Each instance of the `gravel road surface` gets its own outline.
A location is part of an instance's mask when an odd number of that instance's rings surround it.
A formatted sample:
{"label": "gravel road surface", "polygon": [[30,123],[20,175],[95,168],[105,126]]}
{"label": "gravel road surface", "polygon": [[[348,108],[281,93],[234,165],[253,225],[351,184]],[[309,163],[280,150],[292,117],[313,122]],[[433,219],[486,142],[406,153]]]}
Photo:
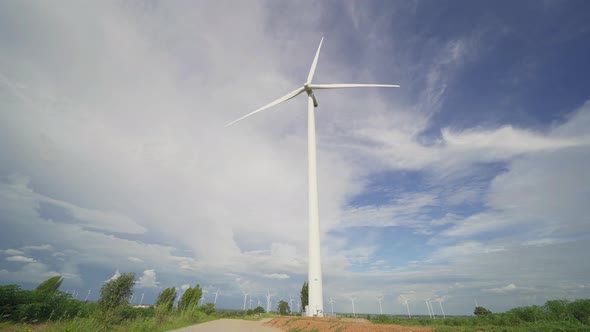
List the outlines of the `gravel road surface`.
{"label": "gravel road surface", "polygon": [[183,328],[171,331],[172,332],[285,332],[277,328],[270,327],[264,325],[264,321],[250,321],[235,319],[220,319],[218,320],[212,321]]}

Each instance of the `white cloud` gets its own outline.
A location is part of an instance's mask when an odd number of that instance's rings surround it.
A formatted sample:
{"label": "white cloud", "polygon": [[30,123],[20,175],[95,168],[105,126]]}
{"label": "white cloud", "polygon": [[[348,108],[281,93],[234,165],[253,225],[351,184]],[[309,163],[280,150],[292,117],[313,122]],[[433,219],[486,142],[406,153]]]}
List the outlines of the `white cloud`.
{"label": "white cloud", "polygon": [[15,262],[32,263],[36,261],[35,260],[31,258],[23,256],[8,256],[10,257],[6,257],[7,262],[8,261]]}
{"label": "white cloud", "polygon": [[107,282],[115,280],[121,276],[121,274],[118,269],[117,269],[113,275],[108,279],[104,281]]}
{"label": "white cloud", "polygon": [[2,253],[8,256],[13,256],[24,255],[24,252],[20,250],[14,249],[6,249],[1,251]]}
{"label": "white cloud", "polygon": [[130,256],[129,258],[128,256],[128,260],[135,263],[142,263],[145,261],[139,258]]}
{"label": "white cloud", "polygon": [[290,277],[290,276],[284,273],[273,273],[269,274],[264,274],[261,276],[267,279],[282,280],[289,279]]}
{"label": "white cloud", "polygon": [[153,269],[143,271],[143,276],[140,276],[136,284],[136,287],[141,288],[157,288],[159,283],[156,280],[156,271]]}
{"label": "white cloud", "polygon": [[45,244],[41,245],[33,245],[25,246],[21,249],[28,250],[47,251],[51,251],[53,250],[53,246],[49,244]]}
{"label": "white cloud", "polygon": [[501,287],[494,288],[483,290],[491,293],[495,293],[502,294],[513,292],[517,290],[517,287],[514,285],[516,284],[511,283],[511,284]]}

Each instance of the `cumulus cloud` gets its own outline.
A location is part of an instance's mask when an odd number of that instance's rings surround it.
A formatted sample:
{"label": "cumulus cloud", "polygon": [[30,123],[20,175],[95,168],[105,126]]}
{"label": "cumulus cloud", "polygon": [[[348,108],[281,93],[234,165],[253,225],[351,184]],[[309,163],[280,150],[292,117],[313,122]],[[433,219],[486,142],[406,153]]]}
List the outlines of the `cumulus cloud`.
{"label": "cumulus cloud", "polygon": [[135,263],[142,263],[145,261],[139,258],[130,256],[129,258],[128,256],[128,260]]}
{"label": "cumulus cloud", "polygon": [[273,273],[269,274],[265,274],[261,275],[265,278],[270,279],[280,280],[289,279],[290,277],[290,276],[284,273]]}
{"label": "cumulus cloud", "polygon": [[159,283],[156,280],[156,271],[153,269],[143,271],[143,276],[140,276],[136,284],[136,287],[141,288],[157,288]]}
{"label": "cumulus cloud", "polygon": [[20,250],[14,249],[6,249],[1,251],[2,253],[9,256],[13,256],[24,255],[24,252]]}
{"label": "cumulus cloud", "polygon": [[500,287],[488,289],[484,290],[491,293],[503,294],[513,292],[517,290],[517,288],[515,284],[511,283],[503,287]]}
{"label": "cumulus cloud", "polygon": [[35,260],[31,258],[23,256],[8,256],[10,257],[6,257],[7,262],[8,261],[15,262],[32,263],[36,261]]}

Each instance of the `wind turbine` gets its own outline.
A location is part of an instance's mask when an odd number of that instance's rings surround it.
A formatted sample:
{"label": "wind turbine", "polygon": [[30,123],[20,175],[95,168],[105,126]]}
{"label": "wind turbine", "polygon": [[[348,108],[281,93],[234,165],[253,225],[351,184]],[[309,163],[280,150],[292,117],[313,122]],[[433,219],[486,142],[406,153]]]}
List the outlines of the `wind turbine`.
{"label": "wind turbine", "polygon": [[142,305],[145,293],[142,293],[141,299],[139,305]]}
{"label": "wind turbine", "polygon": [[429,316],[432,320],[432,315],[433,317],[430,306],[429,305],[428,299],[425,300],[426,303],[429,315]]}
{"label": "wind turbine", "polygon": [[383,296],[380,296],[376,298],[379,303],[380,311],[380,315],[384,315],[383,314],[382,306]]}
{"label": "wind turbine", "polygon": [[87,296],[86,296],[84,301],[86,302],[88,299],[91,293],[91,289],[89,289]]}
{"label": "wind turbine", "polygon": [[266,296],[267,304],[267,308],[266,312],[269,313],[270,313],[271,307],[271,299],[272,295],[271,295],[269,290],[267,290],[267,298]]}
{"label": "wind turbine", "polygon": [[310,69],[307,80],[304,85],[276,100],[266,105],[227,124],[226,127],[254,114],[272,107],[295,97],[304,92],[308,95],[308,198],[309,211],[308,232],[308,250],[309,254],[308,277],[308,304],[306,311],[306,316],[323,316],[323,299],[322,274],[320,252],[320,236],[317,179],[316,144],[315,116],[314,107],[319,106],[313,90],[367,87],[385,87],[396,88],[400,85],[374,84],[312,84],[312,80],[315,72],[323,39],[322,37]]}
{"label": "wind turbine", "polygon": [[434,319],[436,319],[436,313],[435,313],[432,305],[432,301],[431,300],[427,301],[429,302],[430,308]]}
{"label": "wind turbine", "polygon": [[333,305],[335,301],[334,301],[332,297],[330,297],[330,301],[329,302],[331,305],[331,311],[333,317],[334,315],[334,309]]}
{"label": "wind turbine", "polygon": [[244,294],[244,300],[243,309],[245,312],[246,308],[246,304],[248,293],[247,293],[244,291],[241,292]]}
{"label": "wind turbine", "polygon": [[446,318],[442,304],[442,299],[438,299],[439,305],[441,309],[442,315],[443,313],[443,318]]}
{"label": "wind turbine", "polygon": [[249,309],[252,309],[252,302],[254,302],[254,301],[250,295],[249,304]]}
{"label": "wind turbine", "polygon": [[289,307],[292,312],[294,308],[293,307],[293,299],[291,293],[289,296],[290,301],[289,302]]}
{"label": "wind turbine", "polygon": [[218,297],[219,289],[219,287],[215,293],[214,301],[214,305],[216,305],[216,301]]}
{"label": "wind turbine", "polygon": [[409,302],[407,298],[405,296],[401,295],[399,296],[403,301],[403,302],[406,306],[408,314],[409,319],[411,319],[411,315],[409,307]]}
{"label": "wind turbine", "polygon": [[352,297],[348,298],[351,300],[352,306],[352,310],[353,316],[356,316],[354,302],[355,299]]}

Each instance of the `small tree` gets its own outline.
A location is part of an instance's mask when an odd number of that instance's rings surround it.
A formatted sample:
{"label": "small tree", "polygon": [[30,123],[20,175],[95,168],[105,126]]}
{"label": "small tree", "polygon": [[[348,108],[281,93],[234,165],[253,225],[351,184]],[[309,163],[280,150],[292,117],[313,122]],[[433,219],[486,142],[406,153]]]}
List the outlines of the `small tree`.
{"label": "small tree", "polygon": [[202,290],[198,283],[194,288],[189,287],[185,292],[182,297],[178,304],[178,309],[182,311],[193,310],[197,309],[198,303],[202,296]]}
{"label": "small tree", "polygon": [[171,287],[166,289],[158,295],[158,297],[156,301],[156,305],[157,309],[166,312],[170,311],[172,308],[177,295],[175,287]]}
{"label": "small tree", "polygon": [[215,304],[213,303],[209,302],[205,304],[204,304],[199,307],[199,311],[200,311],[208,315],[211,315],[215,313],[216,309],[215,308]]}
{"label": "small tree", "polygon": [[278,305],[278,310],[280,315],[286,315],[290,314],[291,310],[290,310],[288,302],[281,300]]}
{"label": "small tree", "polygon": [[53,293],[57,291],[61,285],[64,279],[60,276],[55,276],[46,280],[37,286],[36,290],[45,293]]}
{"label": "small tree", "polygon": [[253,313],[256,314],[261,314],[265,313],[265,309],[261,306],[257,306],[254,310],[253,308]]}
{"label": "small tree", "polygon": [[308,305],[309,304],[308,295],[308,282],[304,282],[301,292],[301,302],[302,306],[301,308],[302,312],[306,310],[305,309]]}
{"label": "small tree", "polygon": [[100,291],[101,296],[98,303],[103,319],[105,331],[113,324],[120,320],[122,317],[122,312],[127,305],[129,300],[133,293],[132,289],[135,283],[135,273],[124,273],[117,278],[106,283],[102,287]]}
{"label": "small tree", "polygon": [[474,314],[479,317],[486,316],[491,314],[493,313],[489,310],[483,307],[479,306],[477,306],[476,308],[475,306]]}

